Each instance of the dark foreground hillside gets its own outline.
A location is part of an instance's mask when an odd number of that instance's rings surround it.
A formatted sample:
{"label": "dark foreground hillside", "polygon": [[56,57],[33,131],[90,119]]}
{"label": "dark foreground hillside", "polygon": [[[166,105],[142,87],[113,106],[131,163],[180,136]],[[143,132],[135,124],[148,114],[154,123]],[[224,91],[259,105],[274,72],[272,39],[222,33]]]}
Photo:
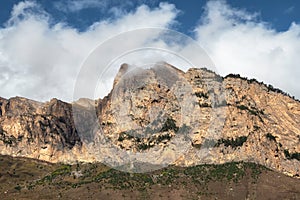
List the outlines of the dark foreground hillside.
{"label": "dark foreground hillside", "polygon": [[95,164],[83,164],[79,163],[74,165],[52,164],[36,160],[21,158],[15,158],[8,156],[0,156],[0,199],[112,199],[300,199],[300,180],[286,176],[268,169],[262,166],[251,163],[230,163],[219,165],[202,165],[184,168],[172,166],[164,169],[149,173],[141,174],[133,174],[117,171],[99,163]]}

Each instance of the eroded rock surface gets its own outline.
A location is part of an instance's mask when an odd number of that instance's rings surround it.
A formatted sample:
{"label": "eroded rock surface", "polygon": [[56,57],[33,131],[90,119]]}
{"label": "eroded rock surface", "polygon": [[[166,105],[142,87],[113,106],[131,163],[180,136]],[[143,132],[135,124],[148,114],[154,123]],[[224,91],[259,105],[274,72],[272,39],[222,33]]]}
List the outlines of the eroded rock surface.
{"label": "eroded rock surface", "polygon": [[299,176],[300,160],[300,102],[276,89],[254,80],[248,80],[235,75],[230,75],[224,78],[206,69],[194,68],[184,72],[165,63],[161,63],[149,69],[137,68],[132,69],[128,64],[123,64],[115,79],[112,91],[105,98],[94,101],[85,98],[71,104],[54,99],[46,103],[41,103],[18,97],[9,99],[0,98],[0,153],[10,155],[32,157],[52,162],[97,161],[125,165],[135,160],[139,162],[148,162],[154,165],[165,164],[173,164],[187,166],[204,163],[222,163],[232,161],[254,161],[276,170],[295,177]]}

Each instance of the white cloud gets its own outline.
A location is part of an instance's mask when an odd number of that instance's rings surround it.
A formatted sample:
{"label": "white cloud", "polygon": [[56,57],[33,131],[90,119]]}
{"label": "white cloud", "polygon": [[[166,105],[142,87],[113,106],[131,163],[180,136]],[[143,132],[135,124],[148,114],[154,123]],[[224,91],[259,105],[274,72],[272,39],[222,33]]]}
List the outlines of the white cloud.
{"label": "white cloud", "polygon": [[106,0],[71,0],[68,0],[64,1],[59,1],[54,4],[57,9],[62,11],[65,12],[75,12],[88,8],[100,8],[105,9],[107,6],[109,2]]}
{"label": "white cloud", "polygon": [[300,73],[299,59],[298,52],[300,52],[300,26],[293,22],[288,30],[282,32],[278,32],[269,25],[256,19],[256,14],[249,13],[244,10],[240,10],[230,7],[225,1],[209,1],[206,6],[206,11],[200,23],[195,30],[197,40],[204,48],[208,53],[216,65],[219,72],[223,75],[231,73],[237,73],[250,78],[256,78],[261,81],[271,84],[284,90],[291,94],[300,98],[300,88],[298,85],[298,81]]}
{"label": "white cloud", "polygon": [[[178,11],[173,4],[162,3],[156,8],[151,9],[144,5],[137,7],[133,12],[118,12],[118,17],[114,19],[97,21],[85,31],[81,32],[62,23],[50,24],[51,16],[47,13],[36,3],[29,1],[24,1],[14,6],[10,20],[6,23],[6,27],[0,29],[0,96],[9,98],[17,95],[44,101],[54,97],[72,102],[74,85],[82,63],[92,50],[106,40],[120,33],[139,28],[155,27],[170,28],[177,23],[176,18]],[[300,25],[293,23],[287,31],[279,32],[273,29],[266,23],[257,20],[257,13],[249,13],[244,10],[232,8],[223,1],[211,1],[207,3],[206,10],[202,16],[201,23],[195,27],[195,38],[210,56],[216,65],[219,73],[223,75],[230,73],[239,73],[250,78],[255,78],[280,88],[295,96],[300,97],[300,89],[297,82],[300,71],[297,52],[300,52]],[[128,46],[128,43],[134,41],[133,47],[143,44],[150,41],[152,46],[170,49],[193,58],[198,62],[207,64],[199,54],[191,41],[173,44],[160,40],[153,40],[153,35],[147,33],[134,36],[134,40],[124,40],[113,43],[117,47]],[[125,58],[121,58],[115,62],[114,68],[110,71],[104,82],[106,88],[96,93],[102,96],[109,91],[111,82],[121,62],[126,62],[136,64],[143,62],[151,62],[148,51],[142,52],[137,52]],[[171,63],[183,69],[187,68],[183,61],[173,59],[172,55],[165,56],[161,51],[150,52],[157,60],[164,58]],[[108,58],[116,53],[115,49],[111,49],[104,52],[96,61],[100,67],[104,68],[102,58]]]}
{"label": "white cloud", "polygon": [[286,14],[290,14],[294,12],[295,6],[291,6],[289,7],[284,10],[285,15]]}
{"label": "white cloud", "polygon": [[[9,97],[18,95],[39,100],[48,100],[53,97],[56,97],[64,100],[71,101],[73,94],[74,84],[82,63],[91,51],[102,42],[111,37],[122,32],[139,28],[152,27],[157,27],[166,28],[172,25],[177,14],[177,11],[173,5],[163,3],[155,9],[151,9],[146,6],[140,6],[134,12],[126,13],[115,20],[111,21],[104,20],[96,22],[85,32],[79,32],[75,29],[60,23],[52,25],[49,24],[50,18],[37,4],[30,1],[25,1],[14,6],[9,22],[5,28],[0,29],[0,63],[1,77],[0,82],[1,92],[0,96]],[[146,36],[136,36],[136,42],[146,41]],[[38,8],[39,12],[32,12]],[[101,67],[101,59],[99,59],[99,64]],[[109,50],[106,55],[110,55]]]}
{"label": "white cloud", "polygon": [[111,11],[115,13],[116,14],[122,13],[124,8],[130,8],[134,7],[134,5],[138,6],[143,4],[152,5],[158,1],[156,0],[140,0],[130,1],[110,0],[63,0],[55,2],[54,3],[54,7],[59,10],[67,13],[68,12],[77,12],[85,9],[92,8],[97,8],[99,11],[104,12]]}

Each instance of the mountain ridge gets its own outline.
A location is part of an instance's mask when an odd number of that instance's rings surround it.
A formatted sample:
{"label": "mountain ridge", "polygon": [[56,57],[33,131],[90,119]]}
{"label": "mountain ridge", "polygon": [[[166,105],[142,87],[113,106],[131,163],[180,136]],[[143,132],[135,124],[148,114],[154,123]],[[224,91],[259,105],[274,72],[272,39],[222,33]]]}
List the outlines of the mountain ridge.
{"label": "mountain ridge", "polygon": [[[153,69],[140,69],[135,75],[126,77],[126,73],[118,77],[111,92],[102,99],[96,100],[94,108],[91,106],[93,101],[86,99],[79,103],[74,102],[70,104],[56,99],[43,103],[37,102],[23,98],[0,99],[0,153],[9,155],[35,158],[51,162],[74,162],[78,161],[93,162],[101,162],[107,158],[100,155],[103,151],[99,148],[103,134],[116,149],[109,152],[115,156],[119,163],[124,163],[133,155],[137,159],[141,159],[137,154],[151,152],[157,153],[157,157],[149,157],[150,161],[163,163],[170,162],[175,165],[188,166],[204,163],[223,163],[233,161],[250,160],[295,177],[299,177],[299,166],[300,138],[299,134],[300,110],[299,100],[294,99],[287,94],[263,83],[235,75],[228,75],[224,78],[207,69],[193,68],[181,73],[163,63]],[[96,127],[90,119],[94,118],[95,113],[102,131],[94,133],[92,129]],[[81,122],[86,122],[79,127],[75,120],[77,113]],[[126,157],[121,157],[121,151],[132,152]],[[152,124],[155,117],[159,119],[157,126]],[[171,149],[176,148],[167,154],[161,149]],[[79,112],[74,112],[74,107],[81,106]],[[183,131],[186,136],[181,138],[179,133]],[[125,89],[132,88],[131,94]],[[175,159],[166,161],[170,156]],[[142,135],[147,132],[152,135]],[[166,113],[160,114],[161,109]],[[216,120],[211,120],[214,115]],[[182,139],[188,137],[186,141]]]}

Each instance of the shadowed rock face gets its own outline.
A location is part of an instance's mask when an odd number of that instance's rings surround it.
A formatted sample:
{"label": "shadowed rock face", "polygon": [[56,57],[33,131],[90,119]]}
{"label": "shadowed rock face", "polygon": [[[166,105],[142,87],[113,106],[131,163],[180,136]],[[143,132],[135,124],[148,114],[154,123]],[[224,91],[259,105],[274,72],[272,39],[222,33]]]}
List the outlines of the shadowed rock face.
{"label": "shadowed rock face", "polygon": [[[204,163],[222,163],[232,161],[254,161],[292,176],[299,176],[300,161],[300,103],[276,90],[256,81],[246,79],[235,76],[230,76],[223,78],[208,70],[192,68],[185,73],[165,63],[149,69],[131,69],[129,65],[123,64],[115,79],[113,89],[105,98],[96,101],[85,99],[70,104],[54,99],[46,103],[42,103],[18,97],[7,100],[0,97],[0,153],[10,155],[31,157],[53,162],[96,161],[102,162],[107,155],[126,165],[126,156],[121,152],[131,152],[135,154],[150,152],[152,156],[147,157],[147,161],[154,165],[164,162],[166,158],[173,158],[172,164],[187,166]],[[145,162],[142,158],[134,157],[140,162]],[[73,117],[75,117],[76,127]]]}
{"label": "shadowed rock face", "polygon": [[70,150],[76,145],[81,147],[81,141],[75,128],[72,115],[71,105],[56,99],[52,99],[50,102],[44,103],[37,102],[20,97],[16,97],[8,100],[0,99],[1,110],[0,125],[0,149],[1,153],[33,157],[48,160],[56,160],[57,151],[62,152]]}

